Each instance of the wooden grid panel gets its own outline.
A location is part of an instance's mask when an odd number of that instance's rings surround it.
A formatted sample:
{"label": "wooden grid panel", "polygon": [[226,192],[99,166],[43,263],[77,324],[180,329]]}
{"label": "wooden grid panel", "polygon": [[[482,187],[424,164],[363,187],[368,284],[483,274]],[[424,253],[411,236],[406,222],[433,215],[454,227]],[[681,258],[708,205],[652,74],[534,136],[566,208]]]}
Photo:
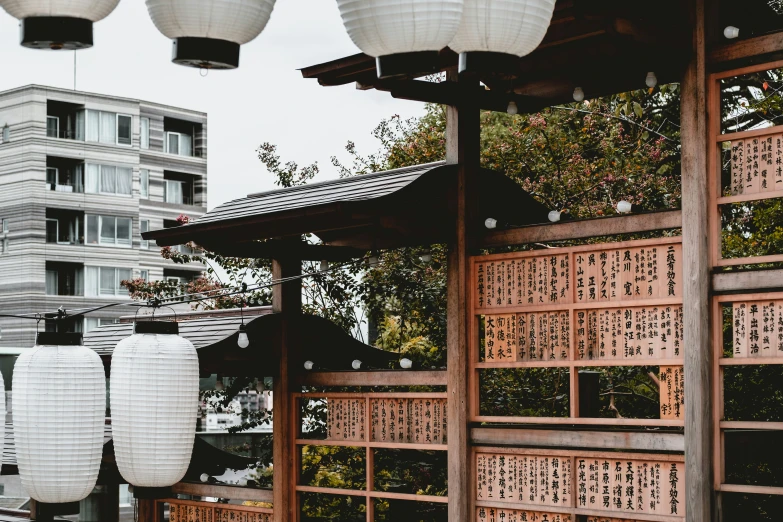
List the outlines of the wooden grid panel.
{"label": "wooden grid panel", "polygon": [[[725,460],[725,430],[730,429],[765,430],[783,431],[783,422],[747,421],[725,421],[724,381],[724,370],[726,366],[773,364],[783,364],[783,355],[776,354],[783,339],[778,340],[778,335],[783,335],[783,324],[780,325],[778,304],[783,305],[783,292],[714,296],[712,306],[713,373],[714,377],[713,400],[715,405],[713,417],[713,434],[715,439],[713,459],[715,486],[716,491],[752,494],[783,495],[783,487],[761,486],[726,483]],[[732,324],[731,357],[724,357],[724,309],[730,310]],[[765,335],[771,338],[765,341]]]}
{"label": "wooden grid panel", "polygon": [[[476,501],[477,508],[493,508],[503,510],[517,510],[518,512],[555,513],[562,517],[584,515],[603,520],[621,520],[631,517],[635,520],[674,521],[684,520],[684,459],[682,455],[660,454],[638,454],[569,450],[550,450],[481,447],[474,450]],[[557,499],[552,493],[555,486],[561,494]],[[555,461],[558,465],[554,474],[552,465]],[[564,487],[568,493],[561,493]]]}
{"label": "wooden grid panel", "polygon": [[301,485],[298,479],[294,489],[296,493],[313,493],[359,497],[365,498],[367,522],[374,522],[374,498],[434,503],[448,503],[448,497],[387,492],[374,490],[374,449],[378,448],[445,451],[448,447],[446,443],[446,417],[447,393],[351,393],[341,392],[336,393],[292,393],[294,401],[325,399],[327,410],[327,440],[301,438],[301,408],[297,408],[295,426],[299,426],[295,442],[297,458],[297,475],[301,472],[301,447],[308,445],[321,445],[365,448],[366,476],[366,489],[362,491]]}
{"label": "wooden grid panel", "polygon": [[157,503],[168,503],[170,509],[169,522],[272,522],[272,509],[252,506],[247,506],[220,504],[208,502],[189,501],[173,499],[164,499]]}
{"label": "wooden grid panel", "polygon": [[[681,368],[683,364],[682,268],[683,264],[681,238],[675,237],[553,249],[538,251],[480,256],[471,259],[471,304],[474,318],[470,325],[470,388],[472,392],[469,419],[475,422],[683,426],[681,393],[663,404],[660,419],[610,419],[580,418],[578,410],[578,369],[583,367],[653,365],[663,368]],[[543,368],[570,368],[570,414],[568,418],[504,417],[480,415],[478,370],[489,368]],[[483,317],[484,344],[480,346],[479,334]],[[678,383],[682,384],[682,371],[678,370]]]}

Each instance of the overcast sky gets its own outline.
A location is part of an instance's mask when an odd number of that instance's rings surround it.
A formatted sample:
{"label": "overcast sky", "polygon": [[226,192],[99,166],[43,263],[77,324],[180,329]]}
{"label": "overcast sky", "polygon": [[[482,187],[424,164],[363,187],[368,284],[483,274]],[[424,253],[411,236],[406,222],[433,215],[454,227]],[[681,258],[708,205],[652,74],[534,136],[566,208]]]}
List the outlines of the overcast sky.
{"label": "overcast sky", "polygon": [[[304,80],[297,69],[359,52],[344,31],[335,0],[278,0],[267,28],[258,38],[242,47],[239,68],[233,71],[212,71],[204,78],[197,69],[171,64],[171,42],[157,31],[149,18],[144,0],[123,0],[110,16],[95,25],[94,48],[76,52],[76,89],[85,91],[153,101],[207,112],[209,120],[209,208],[246,194],[272,188],[271,177],[257,159],[255,149],[264,141],[275,143],[284,161],[294,160],[301,164],[319,161],[321,180],[337,177],[328,159],[334,154],[345,158],[344,145],[352,139],[363,153],[373,152],[379,147],[369,133],[381,119],[397,114],[405,118],[423,114],[423,104],[392,99],[387,93],[355,90],[354,86],[322,87],[314,80]],[[74,52],[29,50],[18,45],[18,21],[0,8],[0,91],[32,83],[67,88],[74,86]]]}

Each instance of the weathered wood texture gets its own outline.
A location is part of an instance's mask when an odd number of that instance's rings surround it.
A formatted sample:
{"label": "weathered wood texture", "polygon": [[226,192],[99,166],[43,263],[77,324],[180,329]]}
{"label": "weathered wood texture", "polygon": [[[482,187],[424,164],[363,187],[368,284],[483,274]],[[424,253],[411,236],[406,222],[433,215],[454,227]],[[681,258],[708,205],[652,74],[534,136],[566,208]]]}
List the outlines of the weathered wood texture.
{"label": "weathered wood texture", "polygon": [[732,41],[719,46],[713,47],[707,55],[707,62],[712,71],[736,67],[739,63],[747,62],[770,61],[780,57],[783,50],[783,33],[779,32],[752,38]]}
{"label": "weathered wood texture", "polygon": [[439,386],[447,385],[446,371],[439,370],[423,371],[380,370],[363,372],[359,371],[331,372],[317,372],[295,375],[295,385],[316,386]]}
{"label": "weathered wood texture", "polygon": [[561,222],[554,224],[519,227],[486,232],[477,238],[477,246],[486,248],[576,239],[680,228],[682,224],[682,213],[679,209],[624,216]]}
{"label": "weathered wood texture", "polygon": [[[298,418],[294,409],[296,403],[291,394],[292,390],[289,378],[289,353],[286,340],[288,335],[287,323],[284,319],[281,337],[276,344],[276,357],[279,362],[277,370],[273,378],[273,410],[275,414],[275,421],[273,425],[273,490],[274,522],[285,522],[298,520],[298,511],[295,489],[298,460],[295,456],[295,440],[298,430],[295,422]],[[301,313],[302,296],[300,279],[295,280],[273,286],[273,312],[289,315]],[[273,260],[272,274],[274,281],[301,275],[301,261],[289,260]]]}
{"label": "weathered wood texture", "polygon": [[783,269],[775,269],[773,270],[730,272],[716,273],[712,274],[712,290],[716,293],[727,293],[753,291],[778,290],[783,289]]}
{"label": "weathered wood texture", "polygon": [[273,503],[273,491],[269,489],[261,489],[241,487],[235,487],[213,484],[203,484],[187,483],[181,482],[172,486],[172,493],[205,497],[211,497],[228,498],[234,500],[264,502]]}
{"label": "weathered wood texture", "polygon": [[508,427],[475,427],[470,430],[470,442],[474,445],[499,446],[508,446],[520,445],[545,447],[612,449],[628,451],[684,452],[684,436],[679,433],[644,432],[640,431],[609,431],[605,432],[574,430],[532,429],[520,429]]}
{"label": "weathered wood texture", "polygon": [[[469,415],[468,378],[468,340],[469,322],[472,318],[469,302],[469,261],[468,252],[470,237],[475,228],[472,221],[476,217],[469,205],[469,186],[470,172],[478,172],[480,155],[480,111],[465,95],[462,105],[447,108],[447,162],[458,162],[457,211],[455,242],[449,246],[447,281],[447,381],[448,403],[447,407],[448,473],[449,490],[457,493],[451,495],[448,510],[449,522],[468,522],[472,515],[472,504],[466,492],[471,490],[471,480],[467,424]],[[460,87],[471,88],[460,82]]]}
{"label": "weathered wood texture", "polygon": [[685,400],[685,476],[686,492],[684,499],[687,522],[709,522],[712,518],[714,495],[712,485],[712,382],[713,372],[710,339],[709,294],[710,287],[709,212],[707,159],[708,141],[707,110],[707,86],[705,66],[705,0],[691,0],[691,18],[693,30],[693,54],[682,81],[681,110],[683,239],[684,269],[683,280],[684,338],[686,346],[684,368],[688,389]]}

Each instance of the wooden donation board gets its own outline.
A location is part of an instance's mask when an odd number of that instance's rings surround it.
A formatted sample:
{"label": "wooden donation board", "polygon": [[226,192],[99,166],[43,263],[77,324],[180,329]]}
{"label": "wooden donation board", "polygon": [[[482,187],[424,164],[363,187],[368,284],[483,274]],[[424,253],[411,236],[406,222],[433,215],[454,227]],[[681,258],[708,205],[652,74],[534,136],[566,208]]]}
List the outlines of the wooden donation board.
{"label": "wooden donation board", "polygon": [[754,194],[768,192],[783,191],[783,134],[775,133],[768,135],[735,140],[728,142],[730,147],[730,184],[727,188],[731,195]]}
{"label": "wooden donation board", "polygon": [[169,504],[170,509],[169,522],[272,522],[272,509],[249,506],[222,504],[215,503],[169,499],[165,502]]}
{"label": "wooden donation board", "polygon": [[367,401],[363,398],[333,399],[327,398],[327,441],[365,441],[367,423],[366,414],[368,402],[370,412],[370,442],[410,444],[446,444],[446,398],[398,398],[371,398]]}
{"label": "wooden donation board", "polygon": [[[732,367],[750,367],[764,365],[783,365],[783,292],[757,294],[721,295],[713,298],[713,345],[714,377],[713,398],[715,405],[715,420],[713,428],[716,445],[714,464],[715,486],[718,490],[734,491],[739,493],[783,495],[783,488],[770,484],[732,484],[727,482],[725,467],[726,457],[725,431],[730,430],[754,430],[758,433],[768,430],[783,431],[783,422],[778,418],[762,417],[770,420],[725,420],[724,373]],[[755,412],[745,407],[744,415],[751,419]],[[775,393],[774,385],[769,394]]]}
{"label": "wooden donation board", "polygon": [[630,454],[568,450],[555,451],[499,448],[480,448],[475,451],[476,504],[479,510],[478,520],[501,520],[499,510],[519,520],[575,520],[576,515],[590,515],[596,520],[619,520],[638,517],[653,517],[657,520],[684,520],[684,461],[681,455]]}
{"label": "wooden donation board", "polygon": [[[577,368],[599,366],[647,365],[658,366],[665,383],[661,390],[660,424],[683,425],[683,362],[682,251],[681,238],[675,237],[474,257],[471,261],[473,314],[483,320],[483,336],[472,335],[474,369],[491,368],[568,367],[572,374],[571,399],[572,417],[577,417]],[[477,415],[473,420],[490,420]]]}

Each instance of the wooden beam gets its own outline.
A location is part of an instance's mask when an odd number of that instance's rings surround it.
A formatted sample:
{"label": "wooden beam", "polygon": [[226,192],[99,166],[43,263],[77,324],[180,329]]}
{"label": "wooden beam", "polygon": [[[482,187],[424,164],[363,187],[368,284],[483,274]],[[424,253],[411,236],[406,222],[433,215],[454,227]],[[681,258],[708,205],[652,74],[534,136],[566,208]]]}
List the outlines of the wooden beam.
{"label": "wooden beam", "polygon": [[[468,440],[469,394],[468,334],[471,317],[469,306],[469,259],[468,255],[470,236],[476,232],[469,227],[475,211],[470,205],[470,175],[479,172],[480,148],[480,111],[471,93],[476,86],[468,80],[458,82],[462,92],[459,105],[447,107],[446,152],[447,163],[458,163],[458,175],[456,199],[455,241],[449,247],[447,266],[447,395],[448,485],[452,493],[449,498],[448,513],[448,522],[467,522],[473,519],[472,470]],[[456,80],[456,73],[451,71],[448,80]]]}
{"label": "wooden beam", "polygon": [[711,73],[734,68],[740,65],[746,65],[773,61],[780,58],[783,53],[783,33],[778,32],[770,34],[734,41],[715,47],[707,54],[707,63],[710,67]]}
{"label": "wooden beam", "polygon": [[[296,457],[296,448],[295,441],[298,433],[296,403],[293,399],[289,368],[289,347],[287,342],[290,326],[285,316],[301,313],[302,295],[301,282],[297,279],[273,287],[272,307],[274,312],[283,314],[281,334],[274,347],[278,367],[273,379],[273,494],[274,522],[286,522],[299,520],[299,510],[295,492],[299,461]],[[273,260],[272,268],[273,281],[301,275],[301,261],[289,259],[283,260]]]}
{"label": "wooden beam", "polygon": [[446,371],[416,371],[383,370],[379,371],[368,371],[358,372],[354,371],[336,372],[317,372],[294,375],[293,379],[297,386],[419,386],[443,386],[447,385]]}
{"label": "wooden beam", "polygon": [[236,242],[232,241],[223,242],[214,240],[205,241],[200,245],[205,249],[218,254],[231,257],[256,258],[270,259],[275,258],[292,257],[297,259],[315,261],[347,261],[363,257],[367,252],[363,250],[344,246],[320,245],[309,244],[304,242],[296,242],[277,240]]}
{"label": "wooden beam", "polygon": [[690,6],[693,31],[693,53],[681,83],[681,115],[683,267],[684,369],[687,390],[685,397],[685,500],[686,522],[708,522],[712,520],[714,503],[712,458],[713,454],[712,354],[710,324],[710,302],[709,211],[707,159],[708,141],[707,108],[707,81],[705,57],[705,0],[691,0]]}
{"label": "wooden beam", "polygon": [[631,215],[574,221],[567,221],[554,224],[519,227],[485,232],[482,236],[478,238],[476,246],[486,248],[557,241],[624,234],[680,228],[682,224],[682,210],[670,210]]}
{"label": "wooden beam", "polygon": [[179,483],[172,486],[172,492],[178,494],[226,498],[234,500],[265,502],[273,503],[273,490],[225,486],[223,485],[205,484]]}
{"label": "wooden beam", "polygon": [[775,269],[771,270],[760,270],[728,272],[719,272],[712,274],[712,284],[713,292],[718,294],[725,293],[778,291],[783,290],[783,269]]}
{"label": "wooden beam", "polygon": [[470,443],[474,445],[491,446],[520,446],[543,447],[604,449],[632,451],[684,452],[684,437],[682,433],[675,433],[636,431],[596,431],[537,429],[520,429],[512,427],[473,427],[470,431]]}

